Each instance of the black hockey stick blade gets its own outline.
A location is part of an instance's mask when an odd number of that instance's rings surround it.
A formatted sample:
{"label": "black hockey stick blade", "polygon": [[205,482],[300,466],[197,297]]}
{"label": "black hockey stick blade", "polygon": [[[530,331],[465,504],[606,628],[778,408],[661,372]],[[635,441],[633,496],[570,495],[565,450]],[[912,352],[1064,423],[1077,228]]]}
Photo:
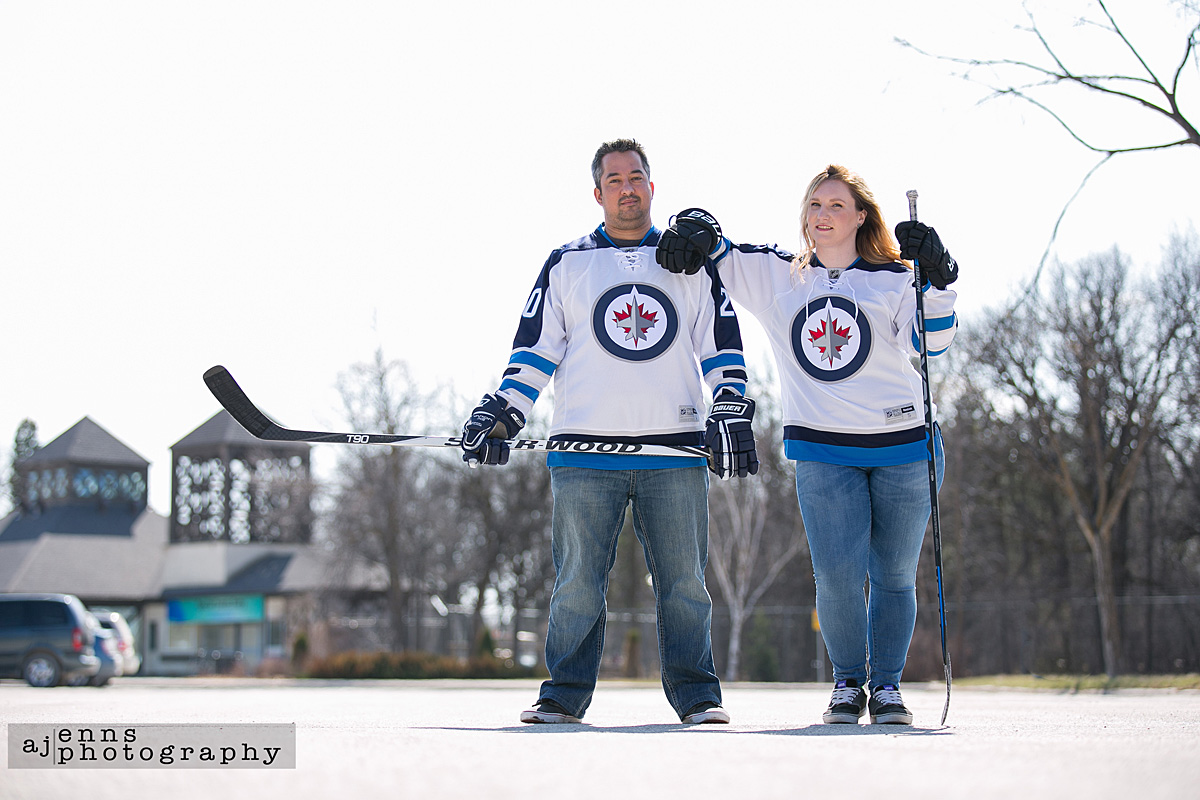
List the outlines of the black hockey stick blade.
{"label": "black hockey stick blade", "polygon": [[[274,422],[253,403],[225,367],[218,365],[205,370],[204,380],[209,390],[236,422],[258,439],[269,441],[374,445],[438,447],[458,448],[462,443],[459,437],[444,437],[370,433],[346,433],[300,430],[286,428]],[[584,452],[627,455],[692,456],[707,457],[707,450],[699,446],[646,444],[625,442],[569,441],[525,439],[508,440],[511,450],[541,452]]]}
{"label": "black hockey stick blade", "polygon": [[226,410],[240,425],[257,438],[274,439],[275,429],[284,430],[273,422],[253,404],[225,367],[218,365],[210,368],[205,372],[203,378],[210,391]]}

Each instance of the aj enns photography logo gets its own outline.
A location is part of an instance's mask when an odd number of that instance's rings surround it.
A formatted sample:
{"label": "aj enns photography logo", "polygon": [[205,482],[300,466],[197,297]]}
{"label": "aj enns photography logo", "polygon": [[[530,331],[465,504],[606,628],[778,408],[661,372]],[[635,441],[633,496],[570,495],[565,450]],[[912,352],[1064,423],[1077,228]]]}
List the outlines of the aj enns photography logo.
{"label": "aj enns photography logo", "polygon": [[173,769],[292,769],[296,767],[295,724],[72,724],[14,723],[8,725],[8,766],[12,769],[120,769],[143,768]]}

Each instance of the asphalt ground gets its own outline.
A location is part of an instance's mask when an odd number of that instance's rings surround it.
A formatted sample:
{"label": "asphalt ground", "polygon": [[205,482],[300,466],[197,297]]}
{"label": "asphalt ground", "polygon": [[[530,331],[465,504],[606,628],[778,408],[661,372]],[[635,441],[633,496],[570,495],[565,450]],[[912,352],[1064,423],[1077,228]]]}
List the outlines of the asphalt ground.
{"label": "asphalt ground", "polygon": [[[33,689],[13,681],[0,681],[0,721],[5,724],[0,800],[95,799],[149,797],[179,800],[357,797],[383,798],[670,797],[791,798],[997,798],[1025,800],[1076,798],[1200,798],[1200,691],[1132,690],[1075,693],[955,687],[945,727],[938,725],[946,692],[943,684],[906,684],[903,696],[916,717],[914,726],[822,725],[820,719],[831,689],[819,684],[725,684],[725,705],[734,720],[728,725],[680,725],[657,683],[601,682],[583,725],[523,725],[517,715],[536,698],[537,681],[324,681],[124,678],[105,688]],[[295,723],[295,769],[13,769],[9,765],[10,724],[74,725]]]}

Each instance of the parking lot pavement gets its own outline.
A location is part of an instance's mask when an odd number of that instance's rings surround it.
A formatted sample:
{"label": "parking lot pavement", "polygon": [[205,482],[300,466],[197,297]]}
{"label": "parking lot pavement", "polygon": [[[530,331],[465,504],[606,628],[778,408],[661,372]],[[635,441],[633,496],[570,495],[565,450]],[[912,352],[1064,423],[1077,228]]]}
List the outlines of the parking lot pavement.
{"label": "parking lot pavement", "polygon": [[[955,688],[946,727],[938,726],[946,690],[939,684],[905,685],[905,699],[916,717],[914,726],[822,725],[819,718],[828,700],[829,688],[811,684],[726,684],[725,699],[732,725],[679,725],[658,683],[602,682],[583,725],[521,725],[517,715],[536,698],[537,681],[297,681],[131,678],[102,689],[35,689],[10,681],[0,683],[0,722],[7,723],[0,794],[4,800],[86,797],[92,800],[146,796],[183,800],[218,797],[272,800],[337,797],[436,798],[508,798],[541,796],[663,798],[690,796],[750,798],[862,797],[1033,800],[1044,798],[1196,799],[1200,778],[1200,692],[1125,690],[1113,693],[1066,693]],[[64,727],[90,725],[295,723],[296,769],[11,769],[8,763],[10,724],[35,723]]]}

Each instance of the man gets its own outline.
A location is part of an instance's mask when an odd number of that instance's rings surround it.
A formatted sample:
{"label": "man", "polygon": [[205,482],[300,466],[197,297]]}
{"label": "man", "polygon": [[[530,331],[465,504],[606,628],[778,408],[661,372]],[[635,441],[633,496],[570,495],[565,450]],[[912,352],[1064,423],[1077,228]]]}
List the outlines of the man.
{"label": "man", "polygon": [[[746,374],[737,319],[712,268],[698,281],[657,268],[654,255],[660,232],[652,224],[650,211],[654,190],[645,153],[637,141],[622,139],[602,144],[593,160],[594,195],[605,221],[593,232],[550,253],[522,313],[508,366],[497,392],[485,396],[463,428],[464,460],[472,464],[507,464],[510,440],[520,431],[535,401],[553,377],[555,398],[551,440],[709,445],[711,468],[721,477],[753,475],[758,466],[751,426],[754,404],[744,396]],[[553,499],[552,550],[556,572],[546,643],[546,662],[551,678],[542,684],[537,703],[519,717],[527,723],[579,723],[592,699],[600,665],[606,617],[605,594],[627,505],[632,503],[634,531],[642,544],[656,599],[663,687],[671,704],[684,723],[728,722],[710,648],[711,601],[704,584],[708,531],[707,503],[708,477],[703,457],[552,452],[547,455]],[[702,428],[703,382],[719,399]]]}

